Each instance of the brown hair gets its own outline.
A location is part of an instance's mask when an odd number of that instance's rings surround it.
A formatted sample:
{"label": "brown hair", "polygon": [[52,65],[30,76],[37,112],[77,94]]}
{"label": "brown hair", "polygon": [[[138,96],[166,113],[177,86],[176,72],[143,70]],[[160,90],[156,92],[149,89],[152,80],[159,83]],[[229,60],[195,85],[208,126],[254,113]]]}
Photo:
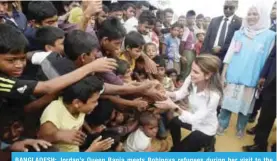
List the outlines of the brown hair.
{"label": "brown hair", "polygon": [[207,74],[212,73],[212,75],[209,81],[209,84],[208,88],[214,91],[217,91],[222,97],[223,95],[223,86],[222,86],[219,72],[221,64],[221,60],[216,56],[214,56],[210,54],[202,54],[198,56],[197,56],[195,60],[194,61],[199,67],[204,74]]}

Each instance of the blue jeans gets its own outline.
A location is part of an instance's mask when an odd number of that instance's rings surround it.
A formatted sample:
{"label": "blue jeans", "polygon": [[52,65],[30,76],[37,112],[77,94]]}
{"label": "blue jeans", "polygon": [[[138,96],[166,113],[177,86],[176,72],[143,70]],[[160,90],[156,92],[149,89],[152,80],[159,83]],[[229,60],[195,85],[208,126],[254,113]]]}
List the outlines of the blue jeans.
{"label": "blue jeans", "polygon": [[[225,109],[221,109],[219,116],[219,123],[220,127],[224,128],[222,129],[227,129],[229,125],[230,118],[232,113],[231,111]],[[246,116],[241,113],[239,113],[238,116],[237,123],[236,125],[237,131],[244,131],[247,124],[248,123],[249,115]]]}

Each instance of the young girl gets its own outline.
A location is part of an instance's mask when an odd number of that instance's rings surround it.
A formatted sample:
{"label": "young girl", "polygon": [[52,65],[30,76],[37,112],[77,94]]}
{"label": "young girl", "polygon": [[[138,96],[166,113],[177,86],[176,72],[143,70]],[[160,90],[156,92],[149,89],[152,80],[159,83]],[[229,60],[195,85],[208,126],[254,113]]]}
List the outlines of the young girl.
{"label": "young girl", "polygon": [[[199,151],[203,148],[207,146],[213,141],[216,134],[218,124],[217,117],[217,107],[223,92],[220,80],[219,72],[220,62],[219,58],[215,56],[203,54],[197,57],[196,58],[192,65],[192,70],[190,76],[187,77],[182,87],[178,91],[174,92],[168,92],[168,100],[161,102],[155,103],[156,107],[163,109],[175,109],[179,114],[179,116],[173,119],[170,126],[173,140],[173,146],[172,151],[183,151],[194,152]],[[177,101],[186,98],[184,97],[188,96],[188,103],[190,108],[192,112],[188,111],[182,109],[171,100],[172,99]],[[187,137],[180,141],[180,126],[184,127],[192,131]]]}
{"label": "young girl", "polygon": [[145,44],[144,48],[144,52],[145,52],[148,57],[149,55],[150,60],[151,59],[155,58],[158,54],[157,47],[154,43],[148,43],[146,44]]}

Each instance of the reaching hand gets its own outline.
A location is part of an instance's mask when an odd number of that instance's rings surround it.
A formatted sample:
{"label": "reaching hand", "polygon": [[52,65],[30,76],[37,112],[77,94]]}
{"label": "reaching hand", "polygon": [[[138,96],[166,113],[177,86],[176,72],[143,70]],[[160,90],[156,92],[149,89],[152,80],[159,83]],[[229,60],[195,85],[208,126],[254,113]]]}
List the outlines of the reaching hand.
{"label": "reaching hand", "polygon": [[24,140],[15,142],[10,146],[10,150],[12,151],[19,152],[28,152],[28,151],[27,147],[30,146],[34,148],[35,150],[39,152],[41,148],[41,147],[45,149],[49,148],[51,145],[52,147],[51,143],[48,142],[43,140],[27,139]]}
{"label": "reaching hand", "polygon": [[60,130],[57,134],[61,141],[66,143],[71,144],[77,145],[79,146],[83,144],[87,136],[82,131],[74,130]]}
{"label": "reaching hand", "polygon": [[165,101],[157,101],[155,104],[155,105],[157,108],[166,110],[167,109],[174,109],[179,108],[178,105],[177,105],[169,98]]}
{"label": "reaching hand", "polygon": [[95,60],[89,64],[90,66],[90,70],[91,68],[92,72],[100,72],[98,73],[105,72],[110,72],[116,69],[117,65],[116,60],[114,59],[107,58],[103,57],[105,58],[100,58]]}
{"label": "reaching hand", "polygon": [[136,106],[139,111],[143,111],[146,110],[147,106],[148,108],[148,102],[144,100],[141,98],[135,98],[137,99],[133,100],[133,105],[135,108]]}
{"label": "reaching hand", "polygon": [[213,53],[217,54],[221,51],[221,47],[219,46],[217,46],[212,49]]}
{"label": "reaching hand", "polygon": [[87,151],[92,152],[98,152],[105,151],[111,148],[112,144],[114,144],[114,139],[110,138],[104,139],[106,140],[101,140],[102,138],[102,136],[99,136],[98,138],[94,140],[90,146]]}
{"label": "reaching hand", "polygon": [[145,67],[144,65],[145,70],[147,73],[156,74],[157,72],[157,64],[152,60],[148,57],[145,57],[144,61],[145,59]]}
{"label": "reaching hand", "polygon": [[82,5],[83,3],[83,8],[84,14],[86,18],[90,18],[98,13],[102,11],[102,0],[83,0]]}

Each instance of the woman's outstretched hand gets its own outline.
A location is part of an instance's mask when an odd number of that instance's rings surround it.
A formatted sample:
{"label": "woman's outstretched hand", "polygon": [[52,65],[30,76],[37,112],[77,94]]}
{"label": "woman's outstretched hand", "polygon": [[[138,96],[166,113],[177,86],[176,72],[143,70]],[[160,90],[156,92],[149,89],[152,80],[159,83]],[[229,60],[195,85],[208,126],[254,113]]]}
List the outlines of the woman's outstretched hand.
{"label": "woman's outstretched hand", "polygon": [[179,110],[179,106],[174,103],[171,99],[171,98],[166,99],[168,100],[162,101],[157,101],[155,104],[155,105],[157,108],[166,110],[167,109],[177,109],[178,108]]}

